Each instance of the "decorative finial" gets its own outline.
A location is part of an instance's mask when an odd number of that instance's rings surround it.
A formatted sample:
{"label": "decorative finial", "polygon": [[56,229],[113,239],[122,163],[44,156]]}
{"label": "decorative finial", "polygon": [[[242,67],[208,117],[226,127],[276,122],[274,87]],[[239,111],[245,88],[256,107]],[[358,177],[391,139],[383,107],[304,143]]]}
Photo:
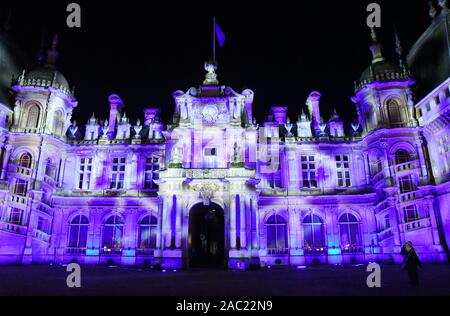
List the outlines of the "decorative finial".
{"label": "decorative finial", "polygon": [[437,10],[436,10],[432,1],[430,0],[429,3],[429,16],[433,19],[435,18],[437,14]]}
{"label": "decorative finial", "polygon": [[207,72],[205,80],[203,84],[206,86],[216,85],[220,84],[219,83],[217,79],[217,74],[214,72],[217,70],[217,66],[213,63],[215,62],[205,62],[205,69]]}
{"label": "decorative finial", "polygon": [[373,58],[372,63],[376,63],[379,62],[384,61],[384,58],[381,50],[382,46],[378,41],[376,32],[374,27],[371,27],[371,35],[373,43],[372,44],[370,47],[370,49],[372,52]]}
{"label": "decorative finial", "polygon": [[373,43],[378,43],[377,36],[376,32],[374,27],[371,27],[371,35]]}
{"label": "decorative finial", "polygon": [[9,32],[11,29],[12,11],[11,8],[10,10],[9,8],[8,14],[3,25],[3,27],[6,32]]}
{"label": "decorative finial", "polygon": [[447,0],[439,0],[438,2],[439,6],[443,9],[442,10],[446,12],[448,10],[447,5]]}
{"label": "decorative finial", "polygon": [[51,49],[47,51],[47,60],[45,66],[46,67],[53,69],[56,69],[56,61],[59,56],[59,52],[56,50],[58,43],[58,36],[56,33],[53,38]]}
{"label": "decorative finial", "polygon": [[403,50],[401,44],[401,42],[398,35],[397,30],[395,30],[395,34],[396,48],[396,52],[398,56],[399,60],[399,66],[403,68],[404,66],[403,55]]}

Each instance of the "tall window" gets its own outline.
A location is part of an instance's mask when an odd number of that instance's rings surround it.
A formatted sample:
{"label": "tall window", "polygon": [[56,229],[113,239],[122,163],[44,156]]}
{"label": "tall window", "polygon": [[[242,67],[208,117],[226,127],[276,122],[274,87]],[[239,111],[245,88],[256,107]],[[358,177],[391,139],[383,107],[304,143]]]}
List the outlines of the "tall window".
{"label": "tall window", "polygon": [[111,184],[110,189],[120,190],[124,188],[125,171],[126,165],[126,158],[113,158],[112,170],[111,179]]}
{"label": "tall window", "polygon": [[124,224],[123,220],[119,215],[115,215],[109,217],[105,223],[104,227],[103,236],[103,243],[102,247],[104,248],[113,249],[122,248],[122,240]]}
{"label": "tall window", "polygon": [[411,205],[404,208],[405,220],[406,223],[415,221],[419,219],[419,216],[418,211],[416,205]]}
{"label": "tall window", "polygon": [[381,157],[377,157],[374,161],[371,161],[371,175],[374,176],[376,175],[383,170],[383,162]]}
{"label": "tall window", "polygon": [[407,176],[399,179],[400,189],[401,194],[415,191],[415,185],[411,176]]}
{"label": "tall window", "polygon": [[284,249],[288,248],[287,241],[287,231],[286,226],[287,226],[286,222],[283,217],[277,215],[273,215],[266,221],[267,239],[267,249]]}
{"label": "tall window", "polygon": [[89,222],[86,216],[78,215],[71,221],[69,231],[69,236],[68,247],[73,248],[87,248],[87,241]]}
{"label": "tall window", "polygon": [[316,174],[316,168],[315,157],[313,156],[301,156],[302,175],[303,179],[303,187],[306,188],[317,188],[318,186]]}
{"label": "tall window", "polygon": [[346,213],[340,217],[339,222],[341,241],[341,245],[346,248],[357,246],[361,246],[360,228],[360,224],[356,217],[350,213]]}
{"label": "tall window", "polygon": [[395,155],[396,163],[397,165],[400,164],[406,163],[410,161],[411,159],[410,155],[406,150],[400,149],[402,150],[398,150]]}
{"label": "tall window", "polygon": [[321,248],[325,247],[324,232],[324,227],[322,219],[316,215],[312,214],[305,217],[303,221],[304,231],[304,246],[306,249],[317,248]]}
{"label": "tall window", "polygon": [[51,178],[54,179],[55,177],[55,167],[51,159],[49,159],[51,158],[47,159],[46,164],[45,174]]}
{"label": "tall window", "polygon": [[157,225],[157,218],[153,216],[147,216],[140,222],[139,227],[139,248],[142,249],[155,249],[156,247]]}
{"label": "tall window", "polygon": [[26,127],[32,129],[38,128],[40,111],[39,107],[35,104],[33,104],[29,107],[27,121]]}
{"label": "tall window", "polygon": [[23,210],[15,208],[11,208],[9,214],[9,216],[7,220],[10,223],[17,225],[22,225],[23,218],[24,212]]}
{"label": "tall window", "polygon": [[19,165],[20,167],[29,168],[27,169],[31,168],[32,159],[30,154],[26,153],[19,158]]}
{"label": "tall window", "polygon": [[42,217],[38,217],[38,219],[37,230],[38,230],[47,234],[49,234],[50,230],[50,224],[48,220]]}
{"label": "tall window", "polygon": [[22,196],[26,196],[28,189],[28,181],[20,179],[17,179],[16,182],[14,189],[14,194],[17,195]]}
{"label": "tall window", "polygon": [[62,135],[64,132],[64,122],[63,113],[60,111],[56,111],[54,115],[53,122],[53,133],[57,135]]}
{"label": "tall window", "polygon": [[338,186],[341,187],[350,187],[352,186],[350,173],[350,160],[348,155],[338,155],[334,158],[336,158],[336,165],[338,182]]}
{"label": "tall window", "polygon": [[158,185],[154,183],[154,180],[159,180],[159,168],[160,170],[159,158],[155,157],[150,157],[152,158],[147,158],[145,168],[145,181],[144,188],[147,189],[157,189]]}
{"label": "tall window", "polygon": [[90,190],[93,159],[94,158],[81,158],[80,161],[78,175],[78,189],[83,190]]}
{"label": "tall window", "polygon": [[391,124],[398,124],[402,123],[402,121],[400,111],[400,107],[397,101],[395,100],[390,100],[388,103],[388,107],[387,105],[389,118]]}

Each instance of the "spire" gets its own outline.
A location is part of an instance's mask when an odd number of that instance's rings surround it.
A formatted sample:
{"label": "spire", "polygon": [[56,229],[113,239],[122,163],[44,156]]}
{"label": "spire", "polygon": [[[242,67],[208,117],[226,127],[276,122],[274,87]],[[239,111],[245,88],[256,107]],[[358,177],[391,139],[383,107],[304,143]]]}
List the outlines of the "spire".
{"label": "spire", "polygon": [[46,37],[45,32],[46,34],[45,30],[42,30],[42,34],[41,38],[40,49],[37,56],[37,60],[39,65],[41,65],[44,63],[45,59],[45,53],[44,49],[45,37]]}
{"label": "spire", "polygon": [[384,58],[382,54],[382,49],[381,51],[382,46],[378,41],[376,31],[375,33],[375,28],[372,27],[371,30],[371,35],[373,43],[370,47],[370,49],[372,52],[373,58],[372,63],[376,63],[379,62],[384,61]]}
{"label": "spire", "polygon": [[429,3],[429,15],[433,20],[436,17],[437,13],[437,12],[432,1],[430,0]]}
{"label": "spire", "polygon": [[401,44],[401,42],[398,35],[396,28],[394,26],[395,32],[395,36],[396,48],[396,52],[398,56],[399,60],[399,64],[402,69],[405,65],[404,66],[403,55],[403,50]]}
{"label": "spire", "polygon": [[52,46],[50,50],[47,51],[47,60],[45,66],[46,67],[53,69],[56,69],[56,61],[59,55],[59,53],[57,50],[58,40],[58,36],[59,35],[55,34],[52,42]]}
{"label": "spire", "polygon": [[3,27],[6,32],[9,32],[11,29],[12,12],[11,8],[8,12],[8,14],[3,24]]}

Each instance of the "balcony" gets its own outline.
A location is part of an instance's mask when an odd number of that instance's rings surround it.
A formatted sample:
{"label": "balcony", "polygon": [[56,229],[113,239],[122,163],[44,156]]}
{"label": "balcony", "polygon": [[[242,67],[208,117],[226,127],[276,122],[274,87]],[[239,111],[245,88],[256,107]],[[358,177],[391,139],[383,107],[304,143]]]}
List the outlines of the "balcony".
{"label": "balcony", "polygon": [[365,253],[364,252],[364,247],[362,246],[345,246],[341,248],[341,253],[344,254]]}
{"label": "balcony", "polygon": [[323,255],[327,254],[327,248],[325,247],[317,248],[313,248],[309,247],[304,249],[304,254],[307,255]]}
{"label": "balcony", "polygon": [[32,169],[19,166],[11,165],[10,168],[10,172],[17,174],[22,175],[26,177],[33,177],[34,173],[34,170]]}
{"label": "balcony", "polygon": [[100,249],[100,253],[103,255],[121,255],[123,251],[123,249],[121,248],[107,248],[105,247]]}
{"label": "balcony", "polygon": [[289,253],[289,249],[287,248],[272,248],[267,250],[267,254],[271,256],[286,255],[290,254]]}
{"label": "balcony", "polygon": [[28,198],[23,196],[11,194],[9,198],[9,201],[17,204],[26,205],[28,201]]}
{"label": "balcony", "polygon": [[43,182],[53,188],[56,187],[57,183],[58,182],[54,180],[54,179],[47,175],[44,175],[43,180]]}
{"label": "balcony", "polygon": [[47,243],[51,242],[50,241],[50,235],[45,232],[38,230],[35,229],[33,234],[35,238]]}
{"label": "balcony", "polygon": [[378,234],[378,239],[381,241],[389,238],[393,236],[393,233],[392,228],[388,228],[384,230],[379,233]]}
{"label": "balcony", "polygon": [[136,250],[137,255],[144,256],[154,256],[154,251],[156,250],[152,249],[141,248]]}
{"label": "balcony", "polygon": [[85,255],[86,253],[86,248],[81,248],[67,247],[65,251],[67,253],[65,254],[78,255]]}
{"label": "balcony", "polygon": [[399,197],[399,202],[402,203],[409,202],[414,200],[417,199],[417,193],[415,192],[408,192],[406,193],[401,194],[397,197]]}
{"label": "balcony", "polygon": [[422,218],[417,220],[406,223],[405,223],[401,225],[404,231],[407,232],[417,230],[419,229],[431,227],[431,222],[429,217],[425,217],[427,218]]}
{"label": "balcony", "polygon": [[16,224],[11,223],[2,221],[0,221],[0,230],[1,230],[18,234],[22,235],[26,235],[27,229],[27,227]]}
{"label": "balcony", "polygon": [[419,161],[417,160],[413,160],[415,161],[412,161],[396,165],[395,165],[392,167],[398,176],[403,175],[403,173],[411,172],[419,168],[420,168]]}

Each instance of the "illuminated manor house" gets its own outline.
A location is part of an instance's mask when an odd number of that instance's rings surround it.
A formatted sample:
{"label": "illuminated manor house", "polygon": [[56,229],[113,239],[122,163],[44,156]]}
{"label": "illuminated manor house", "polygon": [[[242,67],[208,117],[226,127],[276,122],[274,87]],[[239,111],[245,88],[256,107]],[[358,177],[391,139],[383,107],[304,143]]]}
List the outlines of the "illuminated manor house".
{"label": "illuminated manor house", "polygon": [[[252,113],[253,91],[247,90],[240,93],[219,84],[215,66],[205,63],[206,79],[200,87],[174,93],[175,108],[172,122],[166,126],[159,120],[159,109],[146,109],[142,121],[130,122],[125,113],[125,106],[118,95],[110,96],[110,117],[100,119],[94,116],[83,126],[76,124],[71,117],[77,102],[67,80],[55,67],[58,54],[55,41],[47,53],[47,62],[36,69],[15,73],[11,102],[3,98],[0,107],[0,178],[0,262],[5,264],[60,263],[139,265],[172,268],[211,265],[223,265],[238,269],[269,265],[333,264],[378,261],[401,262],[400,250],[405,241],[412,241],[424,262],[446,262],[450,237],[450,65],[448,53],[447,11],[444,7],[439,14],[432,12],[433,22],[403,60],[398,40],[399,62],[386,61],[374,30],[372,49],[373,60],[356,84],[354,98],[359,122],[344,123],[336,112],[329,120],[320,115],[320,92],[312,92],[307,98],[305,107],[298,106],[299,119],[289,120],[286,107],[273,107],[266,121],[257,123]],[[1,63],[0,69],[3,73],[15,68]]]}

